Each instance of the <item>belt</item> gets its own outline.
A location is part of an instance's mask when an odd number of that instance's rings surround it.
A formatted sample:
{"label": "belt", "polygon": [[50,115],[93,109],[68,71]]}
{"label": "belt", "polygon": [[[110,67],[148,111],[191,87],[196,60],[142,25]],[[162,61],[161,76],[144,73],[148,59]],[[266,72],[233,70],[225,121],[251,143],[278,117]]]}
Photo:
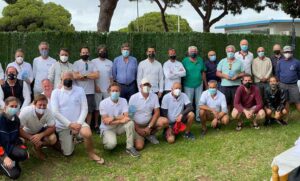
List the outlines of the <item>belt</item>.
{"label": "belt", "polygon": [[125,84],[119,83],[120,85],[125,86],[130,86],[135,84],[135,81],[132,82],[128,84]]}

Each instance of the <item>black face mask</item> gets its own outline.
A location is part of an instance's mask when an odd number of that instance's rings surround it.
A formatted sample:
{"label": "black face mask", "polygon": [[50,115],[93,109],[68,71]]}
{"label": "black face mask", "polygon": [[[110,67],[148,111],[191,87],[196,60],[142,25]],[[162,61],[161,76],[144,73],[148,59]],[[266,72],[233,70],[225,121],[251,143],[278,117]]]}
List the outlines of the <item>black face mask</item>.
{"label": "black face mask", "polygon": [[252,85],[252,83],[250,82],[248,82],[244,84],[245,87],[249,89]]}
{"label": "black face mask", "polygon": [[89,57],[89,55],[82,55],[80,56],[82,60],[87,61]]}
{"label": "black face mask", "polygon": [[11,73],[7,75],[8,79],[11,80],[15,80],[17,77],[15,74]]}
{"label": "black face mask", "polygon": [[275,49],[274,54],[278,55],[282,52],[280,50],[276,50]]}
{"label": "black face mask", "polygon": [[197,53],[191,53],[190,56],[192,58],[196,58],[197,57]]}
{"label": "black face mask", "polygon": [[63,81],[63,85],[68,88],[71,88],[72,86],[73,81],[70,79],[66,79]]}
{"label": "black face mask", "polygon": [[155,53],[150,53],[149,55],[148,53],[148,58],[153,59],[155,58]]}
{"label": "black face mask", "polygon": [[278,88],[278,84],[271,84],[270,86],[271,90],[277,90]]}
{"label": "black face mask", "polygon": [[168,57],[172,60],[176,60],[176,55],[173,55]]}
{"label": "black face mask", "polygon": [[107,53],[105,52],[99,52],[98,55],[100,58],[107,58]]}

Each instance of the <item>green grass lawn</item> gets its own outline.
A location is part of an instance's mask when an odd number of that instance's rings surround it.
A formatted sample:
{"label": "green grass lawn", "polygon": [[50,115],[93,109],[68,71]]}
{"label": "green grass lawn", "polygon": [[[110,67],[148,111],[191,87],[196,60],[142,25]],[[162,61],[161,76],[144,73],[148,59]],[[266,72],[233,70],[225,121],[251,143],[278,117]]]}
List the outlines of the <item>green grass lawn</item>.
{"label": "green grass lawn", "polygon": [[[68,158],[51,149],[44,149],[48,156],[46,161],[41,161],[37,159],[32,154],[30,159],[22,164],[23,171],[20,180],[127,180],[200,180],[226,181],[230,180],[237,181],[246,181],[251,180],[256,181],[269,180],[271,176],[271,169],[270,165],[274,156],[293,146],[294,142],[300,135],[300,113],[294,111],[290,117],[290,122],[288,126],[273,125],[269,127],[263,127],[259,130],[252,129],[249,122],[240,133],[235,130],[235,123],[231,123],[228,127],[224,127],[219,131],[209,129],[208,133],[204,139],[200,139],[200,124],[195,124],[192,130],[196,137],[196,141],[188,141],[179,136],[175,144],[171,145],[162,140],[161,134],[159,134],[160,144],[156,145],[147,144],[145,148],[141,153],[141,158],[132,158],[125,153],[125,141],[124,136],[120,137],[118,146],[113,152],[104,151],[99,137],[95,135],[94,140],[95,146],[98,153],[105,158],[106,162],[105,166],[100,166],[93,162],[88,160],[84,150],[83,144],[77,145],[74,155]],[[5,179],[2,175],[0,180]]]}

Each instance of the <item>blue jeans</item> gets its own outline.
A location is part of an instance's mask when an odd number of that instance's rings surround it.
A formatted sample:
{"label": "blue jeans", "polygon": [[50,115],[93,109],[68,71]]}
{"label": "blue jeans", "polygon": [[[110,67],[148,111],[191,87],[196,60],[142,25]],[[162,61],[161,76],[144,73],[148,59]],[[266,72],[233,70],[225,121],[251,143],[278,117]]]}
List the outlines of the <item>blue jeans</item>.
{"label": "blue jeans", "polygon": [[199,121],[200,123],[199,107],[200,98],[203,90],[203,82],[199,87],[195,88],[184,87],[184,91],[188,97],[191,103],[193,104],[193,102],[195,103],[196,107],[195,109],[196,121]]}

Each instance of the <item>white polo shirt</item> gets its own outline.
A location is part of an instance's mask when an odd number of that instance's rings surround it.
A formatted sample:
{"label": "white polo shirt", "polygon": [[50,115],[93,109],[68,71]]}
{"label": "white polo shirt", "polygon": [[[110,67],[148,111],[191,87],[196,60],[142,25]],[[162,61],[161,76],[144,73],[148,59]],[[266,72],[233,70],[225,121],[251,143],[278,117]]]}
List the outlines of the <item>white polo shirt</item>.
{"label": "white polo shirt", "polygon": [[56,60],[50,57],[46,58],[48,59],[43,59],[42,57],[38,57],[33,60],[33,78],[35,79],[34,86],[34,93],[39,93],[43,92],[42,88],[41,81],[48,78],[48,74],[49,70],[51,67],[56,61]]}
{"label": "white polo shirt", "polygon": [[48,109],[46,109],[42,117],[39,119],[36,114],[35,107],[33,104],[22,109],[19,115],[20,123],[21,121],[21,126],[24,126],[23,129],[26,132],[30,134],[36,134],[41,131],[42,128],[45,127],[50,126],[54,126],[55,124],[55,120],[54,116],[50,110]]}
{"label": "white polo shirt", "polygon": [[[100,114],[101,116],[106,115],[107,115],[110,117],[114,117],[122,115],[123,113],[127,113],[128,111],[128,105],[126,99],[122,98],[119,98],[118,102],[116,103],[113,102],[110,97],[108,97],[100,102],[99,108]],[[102,122],[101,121],[100,129],[103,130],[107,130],[115,128],[118,125],[107,125]]]}
{"label": "white polo shirt", "polygon": [[163,64],[163,70],[165,78],[164,90],[170,91],[174,83],[177,82],[181,83],[181,78],[185,76],[186,76],[186,71],[183,66],[182,63],[176,60],[173,62],[170,60],[169,60]]}
{"label": "white polo shirt", "polygon": [[63,88],[59,89],[55,89],[52,93],[51,98],[51,109],[56,119],[56,129],[59,130],[64,129],[68,129],[68,126],[72,123],[76,123],[83,124],[87,115],[88,111],[87,101],[86,96],[83,89],[80,87],[73,85],[71,90],[67,90]]}
{"label": "white polo shirt", "polygon": [[203,92],[200,99],[200,106],[203,105],[205,105],[216,110],[217,112],[221,112],[219,111],[226,113],[228,112],[226,100],[225,95],[221,92],[217,90],[217,93],[215,97],[213,99],[212,97],[208,90],[207,90]]}
{"label": "white polo shirt", "polygon": [[240,60],[242,62],[245,72],[246,73],[252,75],[252,69],[251,71],[252,65],[253,59],[254,59],[253,55],[254,54],[249,51],[248,50],[248,54],[244,57],[240,52],[241,51],[239,51],[235,53],[235,58]]}
{"label": "white polo shirt", "polygon": [[168,118],[170,123],[174,123],[175,122],[178,115],[180,115],[183,110],[185,105],[190,104],[190,101],[188,97],[185,93],[181,93],[179,97],[177,99],[173,96],[171,92],[167,94],[163,97],[161,108],[163,109],[167,109],[168,111]]}
{"label": "white polo shirt", "polygon": [[163,71],[161,63],[156,60],[152,61],[154,62],[149,62],[151,61],[147,59],[145,60],[140,62],[138,66],[137,80],[137,84],[140,85],[143,78],[147,78],[150,81],[151,85],[151,92],[155,93],[158,92],[163,92],[164,88],[163,90],[164,78]]}
{"label": "white polo shirt", "polygon": [[21,65],[17,64],[14,60],[14,62],[9,63],[6,68],[7,69],[9,67],[15,67],[17,69],[18,73],[18,74],[17,78],[21,80],[22,80],[22,75],[25,71],[28,75],[28,79],[30,80],[31,83],[33,80],[33,72],[31,64],[28,63],[24,61]]}
{"label": "white polo shirt", "polygon": [[96,68],[100,75],[98,79],[96,79],[96,83],[98,87],[99,86],[101,90],[101,92],[105,92],[106,93],[108,88],[110,84],[110,80],[112,79],[112,68],[113,64],[112,61],[108,60],[109,59],[101,60],[98,58],[92,60]]}
{"label": "white polo shirt", "polygon": [[[73,66],[74,72],[78,72],[82,75],[84,75],[92,73],[97,72],[96,65],[95,67],[94,63],[88,60],[89,61],[85,62],[81,59],[79,60],[74,62]],[[90,79],[88,79],[83,81],[81,80],[76,80],[77,85],[83,88],[85,92],[85,94],[95,94],[95,87],[94,80]],[[87,67],[86,65],[87,63]]]}
{"label": "white polo shirt", "polygon": [[129,101],[129,106],[134,106],[136,110],[136,111],[134,114],[134,120],[137,124],[144,125],[148,124],[150,121],[152,117],[153,110],[160,107],[158,97],[156,94],[152,93],[150,93],[147,99],[144,98],[140,92],[136,93],[137,94],[132,95]]}

